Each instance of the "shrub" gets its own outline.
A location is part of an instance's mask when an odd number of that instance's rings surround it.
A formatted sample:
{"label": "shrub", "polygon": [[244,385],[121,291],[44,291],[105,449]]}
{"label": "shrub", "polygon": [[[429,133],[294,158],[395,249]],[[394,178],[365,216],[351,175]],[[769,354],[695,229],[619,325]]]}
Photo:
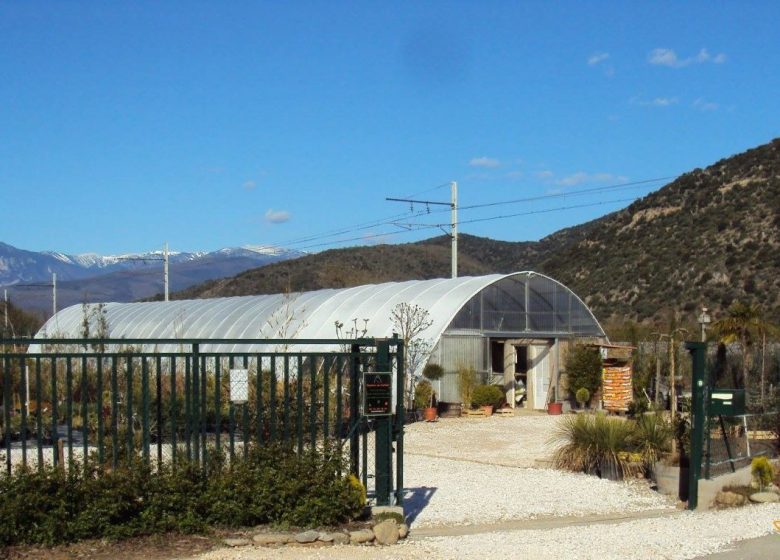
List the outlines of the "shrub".
{"label": "shrub", "polygon": [[642,454],[644,464],[650,468],[660,457],[662,453],[669,450],[673,434],[673,430],[671,424],[661,414],[646,414],[638,417],[635,424],[636,428],[634,439],[634,446],[638,452]]}
{"label": "shrub", "polygon": [[591,395],[595,394],[601,385],[602,363],[598,349],[578,345],[569,351],[565,361],[565,369],[568,382],[568,386],[571,392],[575,392],[581,388],[587,389]]}
{"label": "shrub", "polygon": [[767,457],[761,456],[753,459],[751,463],[751,474],[761,490],[762,490],[773,481],[775,472],[773,466]]}
{"label": "shrub", "polygon": [[631,464],[630,457],[626,452],[632,451],[632,443],[634,435],[634,423],[616,418],[609,418],[602,414],[593,415],[585,414],[565,416],[559,421],[550,439],[550,443],[558,446],[553,455],[553,464],[557,468],[579,472],[592,473],[609,478],[623,478],[635,474],[635,469]]}
{"label": "shrub", "polygon": [[444,371],[441,365],[434,363],[428,363],[424,368],[422,373],[425,378],[431,380],[436,380],[440,379],[444,375]]}
{"label": "shrub", "polygon": [[421,380],[415,387],[414,404],[417,409],[427,408],[431,405],[433,390],[430,382],[426,380]]}
{"label": "shrub", "polygon": [[469,366],[461,365],[458,369],[459,384],[461,400],[464,407],[469,408],[471,407],[474,389],[477,385],[476,373],[473,367]]}
{"label": "shrub", "polygon": [[172,531],[185,532],[204,531],[211,525],[222,527],[251,526],[268,523],[283,526],[309,527],[336,524],[360,515],[365,504],[365,490],[360,483],[338,474],[346,470],[341,455],[308,451],[301,455],[281,446],[251,447],[246,458],[238,456],[228,461],[215,452],[206,467],[184,462],[174,465],[163,465],[156,470],[138,460],[107,471],[92,461],[67,471],[53,466],[43,466],[40,471],[22,468],[0,478],[0,545],[27,544],[55,544],[89,538],[120,538]]}
{"label": "shrub", "polygon": [[589,402],[591,395],[589,389],[582,387],[576,391],[576,400],[582,407]]}
{"label": "shrub", "polygon": [[492,405],[494,408],[498,408],[502,403],[504,399],[504,394],[498,386],[492,385],[479,385],[474,388],[472,399],[472,406],[479,407],[488,405]]}

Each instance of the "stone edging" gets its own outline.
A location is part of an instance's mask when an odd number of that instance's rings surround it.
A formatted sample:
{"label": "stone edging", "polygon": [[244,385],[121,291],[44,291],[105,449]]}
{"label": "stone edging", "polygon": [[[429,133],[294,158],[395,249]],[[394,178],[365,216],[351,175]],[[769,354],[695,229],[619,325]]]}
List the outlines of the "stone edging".
{"label": "stone edging", "polygon": [[350,531],[324,532],[312,530],[296,533],[274,533],[260,532],[250,537],[226,538],[222,540],[223,544],[229,547],[238,547],[254,545],[274,547],[291,545],[316,547],[338,545],[392,545],[407,537],[409,530],[406,524],[398,524],[395,519],[387,519],[378,523],[374,527]]}

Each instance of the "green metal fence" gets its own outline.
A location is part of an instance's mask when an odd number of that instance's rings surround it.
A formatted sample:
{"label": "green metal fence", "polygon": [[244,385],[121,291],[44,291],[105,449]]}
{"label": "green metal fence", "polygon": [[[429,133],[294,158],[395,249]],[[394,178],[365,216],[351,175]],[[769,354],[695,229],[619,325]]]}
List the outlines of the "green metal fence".
{"label": "green metal fence", "polygon": [[[367,434],[371,425],[361,411],[361,373],[375,370],[378,364],[395,369],[399,396],[403,391],[402,342],[396,338],[387,340],[276,340],[190,339],[186,340],[72,339],[1,339],[0,378],[2,385],[0,424],[0,453],[7,473],[19,464],[34,467],[48,463],[70,468],[89,456],[103,464],[114,466],[132,455],[154,465],[183,458],[203,464],[213,452],[221,452],[231,458],[248,452],[250,446],[277,443],[291,446],[300,453],[307,449],[340,449],[349,459],[350,470],[369,486]],[[400,398],[393,417],[386,419],[397,447],[395,503],[402,503],[403,407]],[[389,504],[393,483],[376,500]],[[275,349],[267,352],[241,351],[249,347]],[[226,345],[239,350],[212,351]],[[387,465],[376,465],[376,470],[383,475]],[[177,351],[154,351],[157,347],[173,348]],[[375,453],[376,457],[388,455],[384,450]]]}

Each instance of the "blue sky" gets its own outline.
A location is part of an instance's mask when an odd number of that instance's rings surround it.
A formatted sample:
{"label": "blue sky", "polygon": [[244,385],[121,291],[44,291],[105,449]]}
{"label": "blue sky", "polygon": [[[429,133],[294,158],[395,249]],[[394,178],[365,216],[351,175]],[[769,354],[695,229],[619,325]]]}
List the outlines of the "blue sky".
{"label": "blue sky", "polygon": [[[449,223],[448,212],[409,216],[410,205],[387,202],[389,196],[447,201],[449,181],[458,181],[461,206],[502,203],[460,212],[462,232],[506,240],[532,240],[622,207],[662,185],[664,181],[582,193],[586,190],[674,176],[776,138],[780,101],[780,2],[773,2],[259,2],[51,2],[6,0],[0,4],[0,186],[5,208],[0,223],[0,240],[24,249],[108,254],[155,249],[168,241],[172,250],[212,250],[227,246],[274,244],[312,251],[347,245],[412,241],[441,233],[441,229],[417,226]],[[355,225],[386,222],[393,216],[402,226],[387,223],[359,229]]]}

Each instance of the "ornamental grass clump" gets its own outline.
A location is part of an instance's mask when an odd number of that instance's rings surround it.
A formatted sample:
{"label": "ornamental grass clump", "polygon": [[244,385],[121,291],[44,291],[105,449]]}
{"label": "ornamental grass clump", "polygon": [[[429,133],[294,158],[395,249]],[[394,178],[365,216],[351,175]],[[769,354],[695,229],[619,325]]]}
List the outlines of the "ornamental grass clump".
{"label": "ornamental grass clump", "polygon": [[630,460],[631,455],[624,452],[633,451],[633,442],[635,438],[635,427],[633,423],[619,418],[609,418],[603,414],[579,414],[562,417],[550,439],[550,443],[557,446],[553,456],[553,463],[556,468],[599,475],[604,478],[617,479],[637,475],[637,467]]}
{"label": "ornamental grass clump", "polygon": [[645,468],[652,469],[653,465],[659,460],[662,454],[670,450],[670,446],[673,435],[673,428],[669,421],[659,414],[644,414],[639,416],[635,422],[634,446],[637,452],[641,454]]}

